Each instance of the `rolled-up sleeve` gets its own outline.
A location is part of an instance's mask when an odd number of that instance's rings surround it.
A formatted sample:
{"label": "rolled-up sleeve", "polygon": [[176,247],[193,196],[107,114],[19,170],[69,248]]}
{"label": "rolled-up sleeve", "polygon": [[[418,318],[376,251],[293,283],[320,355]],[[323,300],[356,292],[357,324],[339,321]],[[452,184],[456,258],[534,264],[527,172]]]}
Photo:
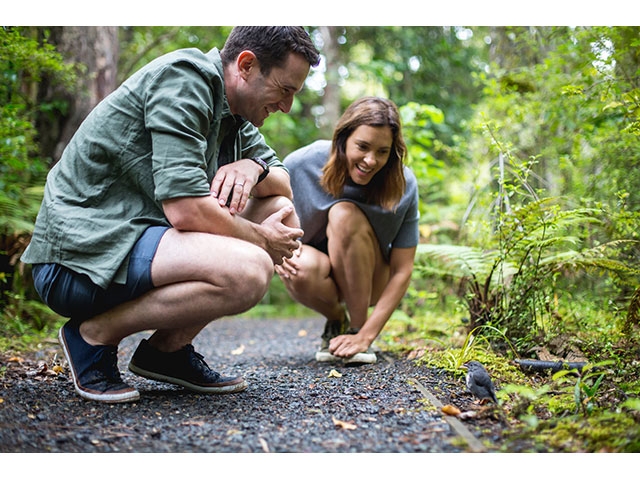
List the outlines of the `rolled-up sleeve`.
{"label": "rolled-up sleeve", "polygon": [[151,135],[152,147],[152,166],[155,185],[155,197],[158,201],[187,196],[204,196],[209,194],[206,170],[207,135],[213,116],[211,109],[213,92],[207,82],[189,61],[169,65],[160,71],[149,84],[145,100],[145,126]]}

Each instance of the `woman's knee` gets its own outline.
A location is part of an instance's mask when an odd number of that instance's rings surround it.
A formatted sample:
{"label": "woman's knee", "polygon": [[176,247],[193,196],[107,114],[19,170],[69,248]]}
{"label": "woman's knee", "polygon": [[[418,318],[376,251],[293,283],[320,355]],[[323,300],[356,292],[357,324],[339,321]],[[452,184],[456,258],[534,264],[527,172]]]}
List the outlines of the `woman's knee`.
{"label": "woman's knee", "polygon": [[330,275],[331,267],[329,257],[325,254],[314,249],[310,245],[305,245],[301,254],[297,261],[297,266],[295,275],[290,275],[286,283],[288,290],[292,293],[300,295],[312,295],[320,283],[324,281]]}
{"label": "woman's knee", "polygon": [[369,230],[371,226],[368,219],[362,210],[356,205],[350,202],[339,202],[330,208],[328,214],[328,227],[337,232],[342,232],[346,235],[352,232],[359,232],[364,229]]}
{"label": "woman's knee", "polygon": [[327,236],[334,245],[341,245],[344,247],[362,242],[369,244],[373,247],[377,241],[374,231],[368,219],[362,210],[354,204],[349,202],[341,202],[334,205],[329,211],[329,215],[327,229]]}

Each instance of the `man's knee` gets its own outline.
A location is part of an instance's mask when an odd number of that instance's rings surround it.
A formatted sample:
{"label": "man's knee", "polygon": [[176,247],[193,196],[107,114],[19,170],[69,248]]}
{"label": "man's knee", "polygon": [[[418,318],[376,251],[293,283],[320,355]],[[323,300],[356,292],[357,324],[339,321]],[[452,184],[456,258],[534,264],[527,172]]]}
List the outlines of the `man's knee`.
{"label": "man's knee", "polygon": [[240,251],[229,252],[229,263],[225,268],[224,278],[213,278],[211,283],[220,285],[227,291],[228,295],[239,300],[248,307],[255,305],[263,298],[267,291],[274,273],[273,263],[266,251],[252,244],[248,244]]}
{"label": "man's knee", "polygon": [[272,196],[263,198],[252,198],[241,216],[246,219],[256,223],[262,223],[265,219],[283,208],[288,207],[292,207],[292,213],[283,219],[283,224],[289,227],[296,228],[300,228],[300,222],[293,206],[293,202],[288,198],[283,196]]}

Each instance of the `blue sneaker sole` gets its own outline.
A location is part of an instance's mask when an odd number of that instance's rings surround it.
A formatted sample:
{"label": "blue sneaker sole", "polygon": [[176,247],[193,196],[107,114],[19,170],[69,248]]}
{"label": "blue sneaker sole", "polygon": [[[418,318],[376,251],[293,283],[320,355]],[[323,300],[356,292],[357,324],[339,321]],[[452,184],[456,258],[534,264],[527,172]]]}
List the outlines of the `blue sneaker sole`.
{"label": "blue sneaker sole", "polygon": [[117,393],[110,393],[96,392],[84,388],[79,384],[73,364],[65,339],[63,329],[65,327],[61,327],[58,334],[58,339],[67,361],[74,385],[75,390],[82,398],[105,403],[122,403],[135,401],[139,400],[140,396],[139,392],[133,388]]}

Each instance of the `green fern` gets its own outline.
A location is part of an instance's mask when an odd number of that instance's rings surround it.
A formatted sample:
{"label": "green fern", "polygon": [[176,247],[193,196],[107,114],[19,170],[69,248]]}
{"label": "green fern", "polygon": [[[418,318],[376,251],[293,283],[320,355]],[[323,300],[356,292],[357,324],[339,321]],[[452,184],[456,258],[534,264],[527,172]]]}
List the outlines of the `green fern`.
{"label": "green fern", "polygon": [[535,200],[508,213],[501,213],[497,229],[490,238],[491,248],[484,248],[456,245],[418,245],[416,271],[443,275],[461,282],[462,297],[469,311],[470,320],[468,329],[473,330],[479,326],[492,325],[503,331],[508,338],[517,342],[534,338],[544,324],[543,317],[549,315],[548,298],[552,297],[555,277],[573,271],[594,271],[620,276],[638,275],[639,270],[615,258],[616,253],[626,241],[615,241],[593,247],[583,247],[584,241],[577,233],[587,225],[599,223],[594,209],[561,210],[556,199],[547,198]]}
{"label": "green fern", "polygon": [[33,229],[35,217],[39,208],[43,192],[43,187],[33,187],[24,189],[20,197],[15,198],[0,191],[0,234],[11,235],[31,233]]}

